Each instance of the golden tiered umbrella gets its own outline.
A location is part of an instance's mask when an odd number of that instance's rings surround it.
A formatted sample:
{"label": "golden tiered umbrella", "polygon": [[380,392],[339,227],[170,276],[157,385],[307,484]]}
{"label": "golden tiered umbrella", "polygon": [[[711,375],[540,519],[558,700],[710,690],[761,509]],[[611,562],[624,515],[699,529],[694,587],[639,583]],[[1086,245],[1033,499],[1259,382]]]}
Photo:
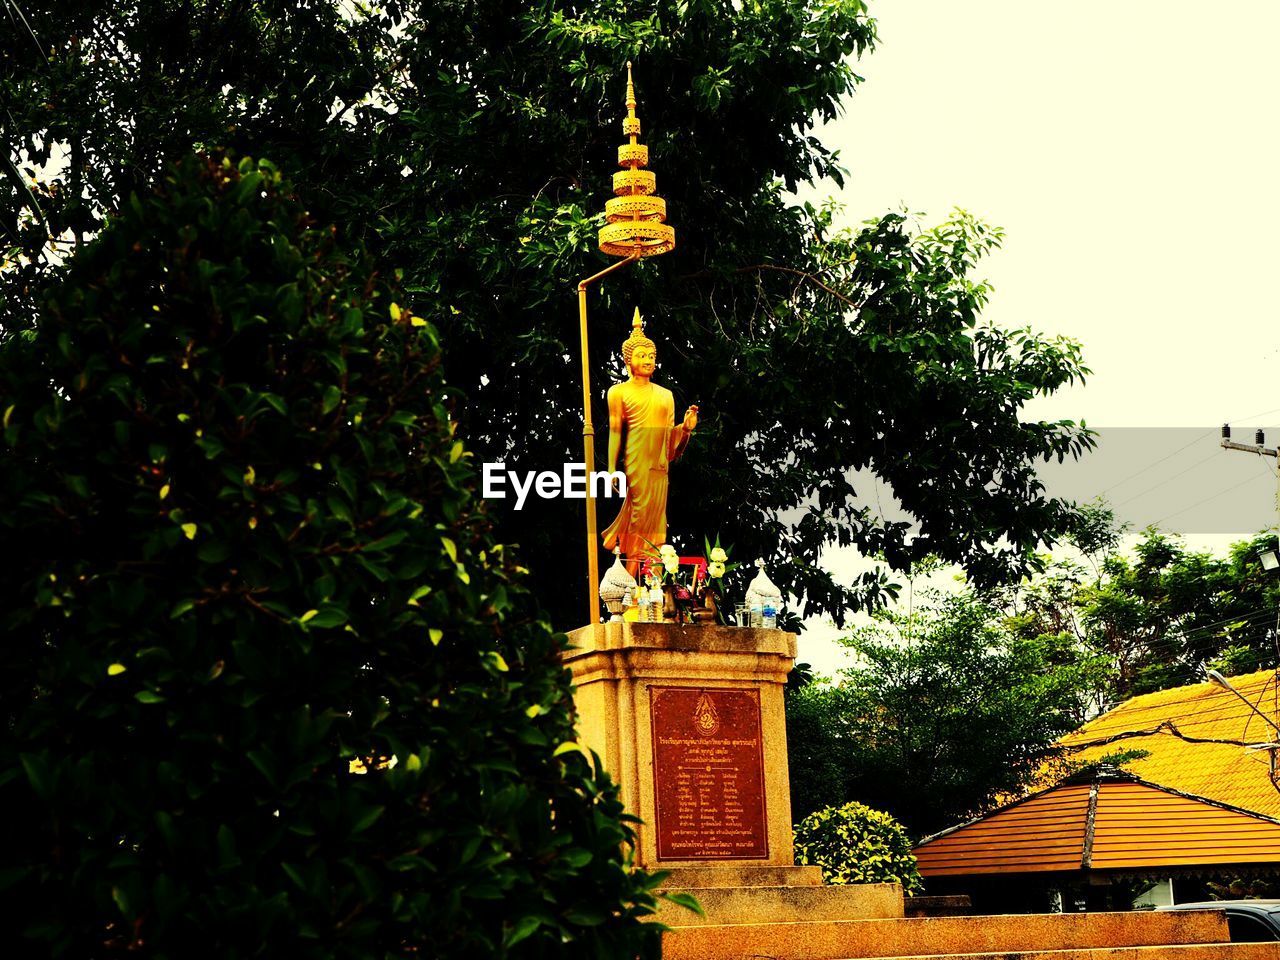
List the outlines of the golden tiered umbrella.
{"label": "golden tiered umbrella", "polygon": [[675,248],[675,232],[673,227],[666,224],[666,201],[655,194],[656,178],[653,172],[641,168],[648,167],[648,147],[637,142],[642,127],[636,113],[636,100],[629,61],[626,104],[628,115],[623,121],[623,129],[630,142],[618,147],[618,163],[623,169],[613,175],[614,198],[606,202],[606,224],[598,233],[599,248],[607,254],[632,259],[664,254]]}
{"label": "golden tiered umbrella", "polygon": [[648,147],[638,142],[641,130],[631,70],[633,65],[627,61],[626,116],[623,120],[623,131],[629,142],[618,147],[618,162],[621,169],[613,175],[614,198],[606,202],[606,224],[598,233],[599,249],[607,254],[624,258],[578,283],[584,418],[584,463],[587,475],[586,516],[589,593],[589,623],[597,623],[599,616],[598,536],[595,503],[590,475],[595,468],[594,429],[592,420],[587,317],[587,288],[610,273],[644,257],[659,256],[675,248],[675,229],[666,223],[666,202],[655,194],[656,180],[654,173],[643,168],[648,166]]}

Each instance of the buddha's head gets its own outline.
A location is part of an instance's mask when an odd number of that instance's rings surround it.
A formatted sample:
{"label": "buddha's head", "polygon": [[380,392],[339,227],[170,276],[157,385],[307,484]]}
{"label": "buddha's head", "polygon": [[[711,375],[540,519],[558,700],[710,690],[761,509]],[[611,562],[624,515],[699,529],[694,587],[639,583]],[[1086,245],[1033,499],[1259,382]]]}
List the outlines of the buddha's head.
{"label": "buddha's head", "polygon": [[622,346],[622,355],[632,376],[651,377],[656,367],[656,344],[643,333],[643,321],[637,307],[634,314],[631,334]]}

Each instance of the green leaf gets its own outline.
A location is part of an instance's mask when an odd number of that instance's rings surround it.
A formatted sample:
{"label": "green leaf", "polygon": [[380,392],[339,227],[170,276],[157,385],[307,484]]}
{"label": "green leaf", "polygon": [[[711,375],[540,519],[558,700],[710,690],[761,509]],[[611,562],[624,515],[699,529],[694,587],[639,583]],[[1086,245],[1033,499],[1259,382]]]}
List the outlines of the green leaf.
{"label": "green leaf", "polygon": [[597,908],[585,906],[579,906],[565,911],[564,917],[567,922],[575,925],[588,927],[599,926],[605,922],[605,914]]}
{"label": "green leaf", "polygon": [[404,541],[408,536],[408,531],[402,529],[395,531],[369,543],[364,546],[364,551],[368,553],[377,552],[383,552],[388,550]]}
{"label": "green leaf", "polygon": [[536,931],[541,924],[541,920],[536,916],[525,916],[516,920],[507,933],[504,939],[504,945],[509,948],[526,939]]}
{"label": "green leaf", "polygon": [[282,862],[281,867],[284,872],[293,883],[304,893],[309,891],[305,880],[298,868],[286,862]]}
{"label": "green leaf", "polygon": [[250,761],[262,774],[269,784],[274,786],[276,782],[276,775],[275,762],[269,751],[265,748],[247,751],[246,756]]}
{"label": "green leaf", "polygon": [[343,521],[349,523],[353,522],[353,516],[347,504],[340,498],[331,494],[326,499],[326,505],[334,516]]}
{"label": "green leaf", "polygon": [[324,389],[322,404],[322,414],[330,414],[340,404],[342,395],[340,389],[335,385],[330,385]]}
{"label": "green leaf", "polygon": [[18,755],[28,780],[34,792],[41,798],[46,798],[49,794],[51,782],[47,754],[38,754],[25,753]]}
{"label": "green leaf", "polygon": [[701,917],[706,917],[705,910],[693,894],[686,892],[671,892],[658,894],[662,899],[689,910]]}
{"label": "green leaf", "polygon": [[334,606],[323,606],[317,611],[309,611],[310,617],[305,615],[301,622],[306,622],[311,628],[331,628],[343,625],[347,622],[347,614],[342,608]]}
{"label": "green leaf", "polygon": [[130,905],[128,897],[125,891],[120,886],[112,886],[111,891],[112,898],[120,912],[127,919],[132,919],[133,915],[130,909]]}
{"label": "green leaf", "polygon": [[357,818],[352,826],[351,833],[356,834],[362,832],[367,829],[382,816],[385,811],[385,807],[381,806],[377,806],[365,810]]}

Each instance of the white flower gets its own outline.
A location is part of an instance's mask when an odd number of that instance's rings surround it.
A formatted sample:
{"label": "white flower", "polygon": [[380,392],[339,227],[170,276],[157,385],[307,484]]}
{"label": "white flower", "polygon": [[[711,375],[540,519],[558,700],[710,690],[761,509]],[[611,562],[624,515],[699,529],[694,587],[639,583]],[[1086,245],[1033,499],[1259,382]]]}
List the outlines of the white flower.
{"label": "white flower", "polygon": [[712,549],[709,559],[715,563],[722,564],[726,562],[728,558],[727,554],[721,547],[716,547]]}
{"label": "white flower", "polygon": [[669,544],[664,544],[659,547],[659,555],[665,560],[669,557],[677,557],[678,555],[674,547]]}
{"label": "white flower", "polygon": [[709,565],[709,573],[712,578],[719,578],[723,576],[725,572],[725,563],[714,560]]}
{"label": "white flower", "polygon": [[665,558],[663,564],[666,572],[673,575],[678,572],[679,564],[677,559],[673,554],[672,556]]}

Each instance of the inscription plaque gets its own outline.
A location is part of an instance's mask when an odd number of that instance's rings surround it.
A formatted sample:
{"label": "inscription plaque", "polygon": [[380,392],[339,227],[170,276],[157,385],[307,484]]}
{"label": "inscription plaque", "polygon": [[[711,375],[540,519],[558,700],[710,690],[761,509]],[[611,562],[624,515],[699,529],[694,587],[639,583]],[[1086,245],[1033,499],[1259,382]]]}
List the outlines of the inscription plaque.
{"label": "inscription plaque", "polygon": [[768,859],[759,690],[654,686],[650,687],[655,796],[655,828],[658,860]]}

